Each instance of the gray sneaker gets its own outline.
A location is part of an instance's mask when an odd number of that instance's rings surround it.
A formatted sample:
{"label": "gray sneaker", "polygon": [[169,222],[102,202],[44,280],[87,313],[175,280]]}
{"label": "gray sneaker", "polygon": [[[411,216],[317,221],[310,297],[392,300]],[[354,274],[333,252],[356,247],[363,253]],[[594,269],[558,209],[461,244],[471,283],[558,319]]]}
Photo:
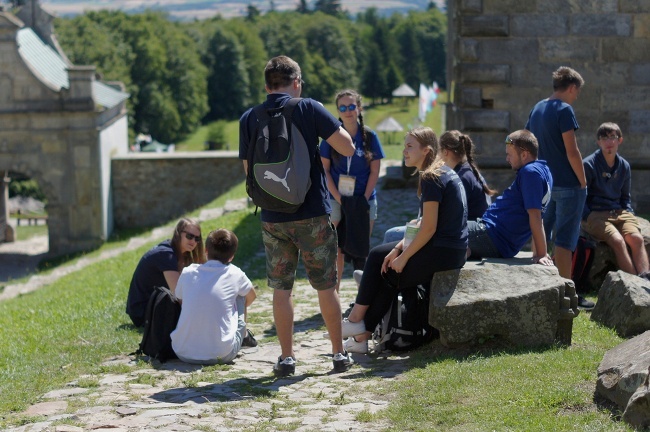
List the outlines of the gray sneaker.
{"label": "gray sneaker", "polygon": [[344,353],[338,353],[333,356],[333,368],[334,372],[338,373],[347,371],[354,363],[350,353],[346,352]]}
{"label": "gray sneaker", "polygon": [[295,364],[296,362],[294,358],[289,356],[284,359],[282,359],[280,355],[277,362],[274,366],[273,370],[275,375],[279,377],[284,377],[296,374],[295,373]]}

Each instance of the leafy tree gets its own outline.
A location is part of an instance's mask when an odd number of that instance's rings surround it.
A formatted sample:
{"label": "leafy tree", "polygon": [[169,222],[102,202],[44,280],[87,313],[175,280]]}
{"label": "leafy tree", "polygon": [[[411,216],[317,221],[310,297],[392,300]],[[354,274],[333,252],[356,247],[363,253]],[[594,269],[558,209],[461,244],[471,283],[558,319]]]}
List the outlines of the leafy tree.
{"label": "leafy tree", "polygon": [[306,0],[300,0],[296,9],[296,12],[303,14],[307,14],[311,12],[310,11]]}
{"label": "leafy tree", "polygon": [[413,88],[417,89],[420,83],[430,81],[425,69],[424,60],[422,54],[423,53],[418,36],[417,31],[412,20],[406,19],[401,22],[393,31],[396,40],[399,45],[399,55],[396,61],[401,71],[403,71],[403,76],[406,83]]}
{"label": "leafy tree", "polygon": [[204,61],[209,70],[208,83],[208,101],[210,109],[207,118],[211,120],[218,119],[234,119],[238,117],[251,105],[248,76],[245,66],[243,49],[235,35],[222,28],[218,27],[209,42],[207,52]]}
{"label": "leafy tree", "polygon": [[316,0],[314,7],[314,11],[319,11],[329,15],[336,16],[342,16],[343,13],[340,0]]}
{"label": "leafy tree", "polygon": [[268,60],[268,56],[265,49],[264,44],[256,29],[247,24],[240,19],[231,19],[224,23],[226,29],[233,33],[237,38],[242,47],[244,55],[244,65],[248,78],[248,82],[249,88],[248,92],[249,96],[249,103],[254,104],[261,103],[264,99],[266,93],[264,89],[265,84],[262,72]]}
{"label": "leafy tree", "polygon": [[251,4],[250,3],[247,7],[247,20],[250,21],[254,22],[261,14],[260,10],[258,8]]}

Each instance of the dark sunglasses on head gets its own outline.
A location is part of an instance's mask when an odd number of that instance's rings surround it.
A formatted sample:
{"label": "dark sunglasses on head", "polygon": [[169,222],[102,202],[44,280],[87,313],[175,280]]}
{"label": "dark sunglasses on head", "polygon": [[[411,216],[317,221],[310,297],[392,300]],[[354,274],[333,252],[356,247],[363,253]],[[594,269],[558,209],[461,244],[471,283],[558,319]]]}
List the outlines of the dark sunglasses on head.
{"label": "dark sunglasses on head", "polygon": [[182,232],[184,233],[186,239],[191,241],[193,240],[197,242],[200,242],[201,240],[201,236],[199,235],[197,236],[192,234],[185,231]]}
{"label": "dark sunglasses on head", "polygon": [[349,111],[353,111],[356,110],[357,106],[358,105],[353,104],[347,105],[349,106],[342,105],[338,107],[339,112],[344,113],[349,110]]}
{"label": "dark sunglasses on head", "polygon": [[508,145],[514,145],[514,144],[509,135],[508,135],[505,140],[505,144]]}

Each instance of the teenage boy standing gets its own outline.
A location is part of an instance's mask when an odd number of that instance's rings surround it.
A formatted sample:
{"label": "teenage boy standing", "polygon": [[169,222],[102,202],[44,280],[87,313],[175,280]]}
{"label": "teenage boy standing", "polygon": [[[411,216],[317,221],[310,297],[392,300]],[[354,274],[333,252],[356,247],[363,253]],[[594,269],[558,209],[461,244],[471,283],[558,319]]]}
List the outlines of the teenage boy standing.
{"label": "teenage boy standing", "polygon": [[[550,97],[537,103],[530,113],[526,128],[537,137],[539,144],[539,158],[546,161],[553,177],[553,188],[548,209],[544,215],[544,227],[548,244],[554,237],[554,260],[561,277],[571,279],[572,254],[576,247],[578,239],[583,206],[587,195],[585,174],[575,132],[579,127],[572,105],[577,99],[584,83],[580,74],[572,68],[562,66],[553,73],[553,92]],[[593,307],[593,303],[580,297],[579,302],[583,308]]]}

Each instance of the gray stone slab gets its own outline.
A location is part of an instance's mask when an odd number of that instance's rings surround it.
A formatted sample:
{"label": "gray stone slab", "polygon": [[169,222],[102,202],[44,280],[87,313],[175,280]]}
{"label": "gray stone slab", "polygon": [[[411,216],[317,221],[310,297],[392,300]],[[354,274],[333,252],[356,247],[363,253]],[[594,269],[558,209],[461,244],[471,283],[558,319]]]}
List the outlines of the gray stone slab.
{"label": "gray stone slab", "polygon": [[509,25],[508,16],[504,15],[478,15],[474,16],[465,16],[461,17],[460,32],[461,36],[466,37],[484,37],[507,36],[509,35]]}
{"label": "gray stone slab", "polygon": [[459,66],[461,72],[460,74],[461,82],[465,84],[469,83],[486,84],[506,84],[509,82],[510,72],[510,66],[506,64],[470,64],[464,63]]}
{"label": "gray stone slab", "polygon": [[[560,37],[569,33],[569,20],[568,16],[561,14],[524,14],[520,15],[514,15],[510,17],[510,32],[512,37]],[[523,4],[528,2],[519,2]]]}
{"label": "gray stone slab", "polygon": [[572,36],[571,37],[549,38],[540,40],[540,53],[539,60],[543,62],[550,61],[563,61],[567,62],[584,61],[596,61],[599,57],[601,53],[601,42],[596,38],[592,38]]}

